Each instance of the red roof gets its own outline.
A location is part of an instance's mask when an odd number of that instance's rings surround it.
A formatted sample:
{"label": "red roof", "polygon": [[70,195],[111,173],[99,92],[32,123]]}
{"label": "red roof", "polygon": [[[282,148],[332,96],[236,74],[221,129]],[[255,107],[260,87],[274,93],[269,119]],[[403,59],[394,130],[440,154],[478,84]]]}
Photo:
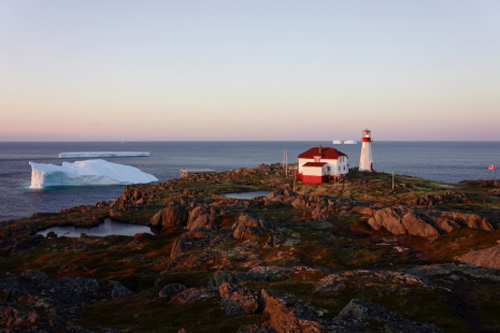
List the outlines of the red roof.
{"label": "red roof", "polygon": [[341,156],[343,156],[347,157],[347,155],[331,147],[324,147],[318,146],[320,147],[314,147],[302,153],[298,156],[298,158],[309,159],[313,159],[316,157],[318,157],[323,160],[325,159],[336,160]]}
{"label": "red roof", "polygon": [[303,167],[323,167],[325,164],[326,166],[326,162],[308,162],[304,164]]}

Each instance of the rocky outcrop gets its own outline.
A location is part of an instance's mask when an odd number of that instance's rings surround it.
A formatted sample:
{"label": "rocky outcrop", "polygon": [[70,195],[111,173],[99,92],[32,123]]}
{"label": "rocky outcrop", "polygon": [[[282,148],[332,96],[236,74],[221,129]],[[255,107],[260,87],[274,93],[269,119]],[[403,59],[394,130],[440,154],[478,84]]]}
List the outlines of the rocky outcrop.
{"label": "rocky outcrop", "polygon": [[150,220],[149,225],[160,230],[167,227],[174,226],[183,226],[187,225],[188,219],[188,213],[181,207],[177,205],[171,204],[156,213]]}
{"label": "rocky outcrop", "polygon": [[315,289],[315,293],[322,294],[329,294],[341,291],[345,289],[347,284],[351,285],[359,281],[360,284],[364,284],[369,280],[382,284],[389,285],[398,285],[422,287],[425,287],[429,284],[421,278],[415,275],[407,273],[394,271],[381,271],[359,270],[352,271],[336,272],[325,277],[320,280]]}
{"label": "rocky outcrop", "polygon": [[[82,305],[96,302],[101,300],[134,295],[132,292],[117,281],[110,281],[104,283],[95,279],[83,277],[65,277],[57,279],[49,279],[43,272],[34,270],[25,270],[21,276],[12,273],[0,272],[0,292],[1,298],[8,300],[15,300],[26,295],[31,295],[31,297],[43,298],[46,302],[68,310]],[[43,294],[39,290],[44,290]]]}
{"label": "rocky outcrop", "polygon": [[456,212],[447,212],[443,214],[442,219],[446,220],[450,220],[454,221],[463,226],[468,228],[481,230],[488,231],[494,231],[494,227],[484,218],[476,214],[468,214]]}
{"label": "rocky outcrop", "polygon": [[129,297],[134,296],[134,292],[124,286],[124,285],[117,281],[111,280],[110,279],[107,283],[107,287],[109,290],[111,298],[116,298]]}
{"label": "rocky outcrop", "polygon": [[378,230],[383,228],[395,235],[410,235],[428,238],[433,237],[463,228],[470,228],[488,231],[493,231],[494,227],[484,218],[476,214],[471,214],[414,208],[402,205],[397,205],[375,210],[364,210],[369,216],[368,223],[373,229]]}
{"label": "rocky outcrop", "polygon": [[196,302],[204,300],[218,297],[218,292],[211,289],[205,288],[189,288],[180,292],[172,298],[171,302],[179,304],[187,304]]}
{"label": "rocky outcrop", "polygon": [[378,210],[368,219],[368,223],[373,229],[377,230],[383,228],[395,235],[404,235],[406,234],[423,237],[434,237],[439,235],[438,230],[419,217],[410,209],[404,206],[399,206],[395,207],[389,207]]}
{"label": "rocky outcrop", "polygon": [[137,186],[125,186],[122,195],[115,201],[111,205],[111,207],[116,209],[123,210],[128,206],[137,205],[143,205],[149,202],[151,199],[150,191],[148,191],[144,188],[140,188]]}
{"label": "rocky outcrop", "polygon": [[3,302],[0,302],[0,324],[3,329],[7,332],[20,330],[26,329],[40,320],[40,317],[36,311],[27,311],[11,306],[7,305]]}
{"label": "rocky outcrop", "polygon": [[218,291],[221,298],[221,303],[224,310],[228,315],[247,314],[254,313],[258,308],[258,300],[257,296],[253,294],[250,290],[242,286],[232,284],[225,282],[220,286]]}
{"label": "rocky outcrop", "polygon": [[38,234],[31,237],[18,240],[12,248],[11,252],[13,253],[20,252],[30,251],[37,247],[47,244],[47,242],[46,238],[41,235]]}
{"label": "rocky outcrop", "polygon": [[237,221],[233,224],[232,229],[232,235],[235,240],[242,241],[252,239],[258,239],[261,234],[265,232],[263,225],[264,224],[262,219],[257,219],[245,214],[239,216]]}
{"label": "rocky outcrop", "polygon": [[465,254],[455,257],[455,260],[465,263],[485,267],[500,269],[500,245],[488,248],[469,252]]}
{"label": "rocky outcrop", "polygon": [[207,245],[209,241],[206,239],[192,239],[184,235],[177,238],[174,243],[170,256],[173,257],[177,257],[183,254],[188,251],[195,249],[200,249]]}
{"label": "rocky outcrop", "polygon": [[171,257],[176,257],[182,255],[191,250],[199,249],[212,248],[221,241],[225,237],[223,236],[230,232],[223,230],[209,230],[204,228],[200,228],[181,234],[175,241],[171,253]]}
{"label": "rocky outcrop", "polygon": [[253,240],[257,240],[264,233],[276,228],[277,223],[273,221],[269,221],[261,217],[258,217],[243,213],[242,213],[232,227],[232,235],[234,239],[238,241]]}
{"label": "rocky outcrop", "polygon": [[359,299],[352,299],[344,308],[334,320],[335,323],[358,332],[367,330],[375,325],[382,328],[380,331],[388,332],[425,333],[434,333],[443,332],[438,328],[431,324],[425,324],[412,322],[400,315],[392,312],[378,304]]}
{"label": "rocky outcrop", "polygon": [[292,205],[294,208],[298,209],[307,210],[311,219],[322,219],[330,216],[344,209],[348,210],[352,209],[355,205],[354,201],[350,199],[335,199],[325,196],[309,195],[303,195],[287,190],[278,189],[271,192],[265,198],[267,206],[273,203],[284,203]]}
{"label": "rocky outcrop", "polygon": [[314,310],[308,306],[291,297],[277,295],[268,291],[262,290],[261,294],[262,298],[265,303],[265,307],[264,311],[268,313],[270,317],[270,325],[278,332],[288,333],[311,332],[322,332],[321,324],[318,321],[318,317]]}
{"label": "rocky outcrop", "polygon": [[212,206],[205,204],[199,204],[194,209],[189,212],[189,216],[186,229],[193,230],[198,228],[213,229],[218,229],[217,220],[218,211]]}
{"label": "rocky outcrop", "polygon": [[468,203],[471,201],[468,197],[464,192],[458,191],[449,191],[443,194],[425,194],[414,198],[407,203],[418,205],[434,206],[447,204],[454,203]]}
{"label": "rocky outcrop", "polygon": [[426,265],[416,266],[408,269],[407,272],[413,275],[416,275],[425,279],[436,279],[440,282],[445,281],[448,283],[458,280],[465,280],[473,283],[477,283],[480,281],[488,281],[489,284],[500,283],[500,275],[498,269],[488,268],[465,264],[436,264],[432,265]]}
{"label": "rocky outcrop", "polygon": [[169,300],[174,296],[187,288],[183,285],[178,283],[172,283],[174,284],[169,284],[163,287],[160,291],[158,295],[161,298],[165,298]]}

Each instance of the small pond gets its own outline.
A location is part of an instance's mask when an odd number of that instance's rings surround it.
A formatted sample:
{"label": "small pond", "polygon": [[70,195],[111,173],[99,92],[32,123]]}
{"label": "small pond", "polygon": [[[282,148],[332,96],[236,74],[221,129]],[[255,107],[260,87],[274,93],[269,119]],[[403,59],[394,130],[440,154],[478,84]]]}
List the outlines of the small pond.
{"label": "small pond", "polygon": [[268,194],[272,192],[273,191],[266,190],[262,190],[260,191],[240,192],[222,194],[223,196],[234,199],[244,199],[249,200],[254,198],[267,196]]}
{"label": "small pond", "polygon": [[153,234],[150,227],[142,225],[138,225],[120,222],[107,218],[104,222],[96,226],[87,228],[86,227],[64,226],[57,226],[46,229],[37,233],[46,237],[48,232],[52,232],[56,233],[58,237],[62,236],[78,238],[83,233],[87,235],[90,235],[102,237],[112,235],[134,236],[140,233],[148,233]]}

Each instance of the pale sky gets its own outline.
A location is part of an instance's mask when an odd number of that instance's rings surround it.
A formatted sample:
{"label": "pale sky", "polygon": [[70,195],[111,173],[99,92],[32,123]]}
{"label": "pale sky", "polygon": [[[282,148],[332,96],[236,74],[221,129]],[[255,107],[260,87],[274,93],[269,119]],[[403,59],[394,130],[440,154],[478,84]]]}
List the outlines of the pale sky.
{"label": "pale sky", "polygon": [[237,1],[136,1],[0,0],[0,141],[123,140],[312,140],[359,139],[364,128],[371,128],[374,140],[500,140],[500,1],[477,0],[421,1],[337,1],[333,0],[297,1]]}

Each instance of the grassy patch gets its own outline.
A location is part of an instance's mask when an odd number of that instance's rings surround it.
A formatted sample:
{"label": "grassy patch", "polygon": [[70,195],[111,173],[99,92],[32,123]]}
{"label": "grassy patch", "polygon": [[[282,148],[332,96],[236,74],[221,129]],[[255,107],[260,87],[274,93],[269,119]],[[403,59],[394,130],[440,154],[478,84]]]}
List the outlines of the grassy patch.
{"label": "grassy patch", "polygon": [[162,299],[133,298],[116,300],[104,303],[88,306],[81,309],[80,314],[84,317],[78,324],[90,330],[96,330],[103,326],[115,329],[125,329],[137,332],[176,332],[183,327],[189,332],[235,332],[243,324],[260,324],[264,319],[260,316],[249,315],[245,316],[228,316],[221,310],[217,300],[211,299],[183,305],[174,304]]}

